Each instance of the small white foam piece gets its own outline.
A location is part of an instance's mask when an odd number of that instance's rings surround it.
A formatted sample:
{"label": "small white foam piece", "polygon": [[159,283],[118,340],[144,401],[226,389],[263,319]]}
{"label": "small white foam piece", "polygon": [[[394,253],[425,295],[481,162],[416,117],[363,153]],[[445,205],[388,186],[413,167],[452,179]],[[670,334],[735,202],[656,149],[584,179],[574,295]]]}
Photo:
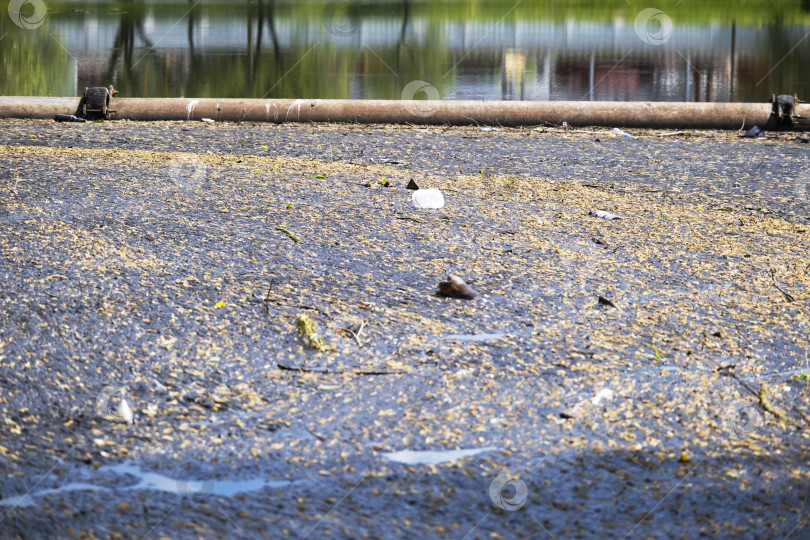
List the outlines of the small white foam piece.
{"label": "small white foam piece", "polygon": [[475,449],[468,449],[440,451],[419,451],[405,450],[382,454],[389,460],[409,465],[428,464],[437,464],[447,462],[455,461],[463,458],[470,457],[486,452],[497,450],[497,447],[491,446]]}
{"label": "small white foam piece", "polygon": [[431,188],[427,189],[419,189],[413,192],[412,199],[413,204],[416,208],[425,209],[439,209],[445,206],[444,196],[440,190],[435,188]]}
{"label": "small white foam piece", "polygon": [[201,118],[201,121],[205,123],[214,123],[215,121],[213,119],[209,118]]}
{"label": "small white foam piece", "polygon": [[594,406],[598,406],[603,400],[608,401],[613,399],[615,393],[611,389],[607,388],[603,388],[598,392],[596,394],[592,399],[591,397],[591,402]]}

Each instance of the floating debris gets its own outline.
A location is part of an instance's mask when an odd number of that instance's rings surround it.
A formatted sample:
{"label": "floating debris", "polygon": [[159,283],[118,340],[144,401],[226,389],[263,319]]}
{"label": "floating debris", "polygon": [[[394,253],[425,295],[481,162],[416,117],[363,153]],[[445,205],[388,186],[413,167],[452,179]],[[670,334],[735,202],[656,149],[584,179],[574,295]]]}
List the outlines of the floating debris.
{"label": "floating debris", "polygon": [[609,299],[599,294],[598,299],[598,304],[607,306],[615,308],[619,307],[613,302]]}
{"label": "floating debris", "polygon": [[418,190],[420,189],[417,183],[411,178],[408,183],[406,187],[406,189],[411,190]]}
{"label": "floating debris", "polygon": [[604,388],[597,392],[596,394],[590,401],[594,406],[598,406],[602,401],[608,401],[613,399],[614,395],[613,391],[608,388]]}
{"label": "floating debris", "polygon": [[205,123],[214,123],[215,121],[213,119],[209,118],[202,118],[201,121]]}
{"label": "floating debris", "polygon": [[417,208],[424,209],[439,209],[445,206],[444,196],[440,190],[435,188],[431,188],[427,189],[419,189],[415,191],[412,196],[413,205]]}
{"label": "floating debris", "polygon": [[55,114],[54,120],[58,122],[75,122],[82,123],[86,122],[86,119],[73,115],[60,114]]}
{"label": "floating debris", "polygon": [[[345,369],[323,366],[308,366],[288,364],[278,363],[277,367],[282,370],[303,373],[343,374],[344,373],[356,375],[388,375],[405,373],[401,370],[386,370],[364,369]],[[387,362],[388,367],[397,367],[396,362]]]}
{"label": "floating debris", "polygon": [[317,349],[322,352],[330,349],[329,348],[322,336],[317,333],[317,326],[314,320],[312,320],[308,315],[299,315],[296,319],[296,327],[299,333],[305,338],[306,338],[310,347]]}
{"label": "floating debris", "polygon": [[601,218],[607,220],[621,220],[625,218],[602,210],[598,210],[596,211],[589,211],[588,215]]}
{"label": "floating debris", "polygon": [[748,138],[752,138],[765,137],[765,132],[760,128],[756,125],[753,125],[749,130],[742,134],[740,134],[740,137]]}
{"label": "floating debris", "polygon": [[470,457],[487,452],[497,450],[497,447],[492,446],[483,448],[473,449],[430,451],[418,451],[406,450],[383,454],[389,461],[393,461],[409,465],[430,464],[434,465],[441,463],[456,461],[463,458]]}
{"label": "floating debris", "polygon": [[575,419],[583,416],[584,412],[592,410],[592,408],[597,406],[604,401],[608,401],[614,398],[614,392],[608,388],[603,388],[595,394],[592,398],[580,400],[577,403],[561,412],[558,416],[563,419]]}
{"label": "floating debris", "polygon": [[457,276],[453,275],[449,275],[446,281],[439,282],[438,288],[440,294],[445,296],[470,300],[474,299],[479,295],[475,291],[464,282],[464,280]]}
{"label": "floating debris", "polygon": [[284,233],[297,244],[301,243],[300,239],[292,232],[286,228],[282,226],[277,226],[275,229]]}
{"label": "floating debris", "polygon": [[630,134],[625,132],[618,128],[613,128],[612,133],[613,135],[626,138],[631,138],[629,139],[635,138]]}
{"label": "floating debris", "polygon": [[124,397],[122,395],[121,400],[116,409],[113,417],[114,421],[131,425],[134,424],[133,413],[129,405]]}
{"label": "floating debris", "polygon": [[588,400],[584,400],[579,402],[572,407],[561,412],[560,411],[559,417],[562,419],[575,419],[579,417],[582,413],[586,406],[590,406]]}

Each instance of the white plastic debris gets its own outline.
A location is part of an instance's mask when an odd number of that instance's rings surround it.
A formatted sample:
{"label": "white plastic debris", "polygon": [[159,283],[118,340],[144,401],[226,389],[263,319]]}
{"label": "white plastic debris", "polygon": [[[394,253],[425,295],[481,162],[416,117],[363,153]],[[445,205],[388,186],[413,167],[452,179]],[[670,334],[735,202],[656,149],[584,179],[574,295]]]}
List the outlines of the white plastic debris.
{"label": "white plastic debris", "polygon": [[201,121],[207,123],[214,123],[215,121],[213,119],[207,118],[202,118]]}
{"label": "white plastic debris", "polygon": [[589,211],[589,215],[592,216],[597,217],[608,220],[621,220],[625,218],[602,210],[598,210],[596,211]]}
{"label": "white plastic debris", "polygon": [[122,396],[121,400],[116,409],[114,418],[116,422],[126,423],[132,425],[133,423],[133,415],[132,411],[125,398]]}
{"label": "white plastic debris", "polygon": [[625,132],[618,128],[613,128],[612,133],[616,136],[628,138],[632,139],[634,137],[628,133]]}
{"label": "white plastic debris", "polygon": [[412,200],[414,207],[422,209],[439,209],[444,207],[445,203],[443,195],[439,189],[433,188],[427,189],[419,189],[413,192],[412,196]]}
{"label": "white plastic debris", "polygon": [[604,388],[597,392],[593,398],[591,398],[591,402],[594,406],[598,406],[602,401],[608,401],[613,399],[614,395],[613,391],[608,388]]}

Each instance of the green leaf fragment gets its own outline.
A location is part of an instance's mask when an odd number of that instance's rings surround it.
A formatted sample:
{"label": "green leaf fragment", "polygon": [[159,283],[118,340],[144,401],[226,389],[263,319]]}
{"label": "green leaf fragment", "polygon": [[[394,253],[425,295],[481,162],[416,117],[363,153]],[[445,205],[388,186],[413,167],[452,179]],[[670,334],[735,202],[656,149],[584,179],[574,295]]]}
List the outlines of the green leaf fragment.
{"label": "green leaf fragment", "polygon": [[307,315],[298,315],[296,319],[296,327],[300,335],[306,339],[310,347],[317,349],[322,352],[328,350],[330,348],[322,337],[317,332],[317,323]]}

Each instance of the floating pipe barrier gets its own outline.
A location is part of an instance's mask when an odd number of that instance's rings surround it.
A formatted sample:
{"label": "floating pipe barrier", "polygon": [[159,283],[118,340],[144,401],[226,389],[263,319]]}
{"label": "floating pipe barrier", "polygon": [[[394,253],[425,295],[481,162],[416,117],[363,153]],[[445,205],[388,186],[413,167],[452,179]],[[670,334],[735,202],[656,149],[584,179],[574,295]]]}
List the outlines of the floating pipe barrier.
{"label": "floating pipe barrier", "polygon": [[[566,123],[570,126],[594,126],[663,129],[711,129],[736,130],[756,125],[767,130],[791,130],[802,131],[810,129],[810,105],[796,104],[794,122],[780,121],[772,111],[771,103],[622,102],[546,101],[343,100],[300,99],[112,98],[107,118],[138,121],[175,120],[198,121],[204,118],[232,122],[247,121],[281,123],[291,122],[386,123],[412,124],[517,126]],[[81,114],[83,98],[19,97],[0,97],[0,118],[24,118],[53,119],[56,114]]]}

